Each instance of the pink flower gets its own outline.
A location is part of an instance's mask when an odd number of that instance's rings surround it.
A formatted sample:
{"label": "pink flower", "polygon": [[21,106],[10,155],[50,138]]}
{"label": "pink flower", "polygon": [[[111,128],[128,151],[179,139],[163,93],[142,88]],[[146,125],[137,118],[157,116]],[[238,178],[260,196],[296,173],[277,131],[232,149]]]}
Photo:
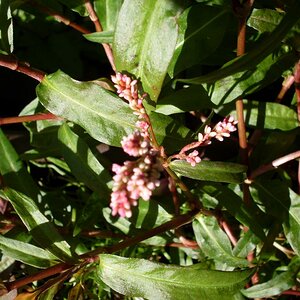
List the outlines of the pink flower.
{"label": "pink flower", "polygon": [[187,157],[185,158],[187,162],[191,164],[192,167],[193,165],[193,167],[202,160],[201,159],[199,156],[199,152],[196,150],[192,151],[194,152],[189,153]]}
{"label": "pink flower", "polygon": [[111,201],[110,206],[112,209],[112,215],[118,215],[122,217],[131,217],[131,206],[136,206],[138,198],[141,198],[146,201],[150,199],[154,190],[160,186],[160,174],[163,168],[157,158],[157,153],[152,154],[146,154],[136,161],[126,161],[123,166],[115,164],[112,166],[112,170],[117,174],[113,178],[114,181],[113,186],[113,191],[111,195]]}
{"label": "pink flower", "polygon": [[121,144],[124,151],[130,155],[136,157],[141,156],[147,153],[150,149],[150,144],[148,140],[144,139],[144,138],[141,133],[141,132],[136,130],[134,133],[126,137],[123,137]]}
{"label": "pink flower", "polygon": [[117,93],[120,95],[118,96],[127,100],[127,101],[131,101],[135,99],[138,99],[138,95],[137,80],[134,80],[125,74],[117,73],[115,74],[117,75],[112,75],[111,78],[117,89]]}

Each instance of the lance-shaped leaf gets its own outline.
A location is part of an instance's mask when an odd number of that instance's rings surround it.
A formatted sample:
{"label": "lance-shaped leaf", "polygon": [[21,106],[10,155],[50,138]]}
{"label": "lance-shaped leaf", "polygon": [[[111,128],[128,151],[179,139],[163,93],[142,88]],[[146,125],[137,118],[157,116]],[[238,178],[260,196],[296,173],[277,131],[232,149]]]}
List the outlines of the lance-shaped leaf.
{"label": "lance-shaped leaf", "polygon": [[52,223],[40,212],[34,201],[25,195],[21,193],[11,189],[5,187],[4,193],[6,197],[10,202],[13,206],[16,212],[26,227],[30,232],[35,240],[42,246],[58,258],[63,261],[71,261],[76,258],[73,253],[73,258],[68,244],[63,238],[56,230]]}
{"label": "lance-shaped leaf", "polygon": [[[252,126],[258,129],[277,129],[286,131],[294,129],[299,126],[299,122],[297,117],[297,113],[292,109],[282,104],[278,103],[266,102],[250,101],[244,100],[244,116],[245,122],[248,126]],[[236,111],[233,104],[225,106],[217,111],[224,116],[231,115],[236,118]]]}
{"label": "lance-shaped leaf", "polygon": [[217,81],[211,85],[207,85],[207,90],[211,97],[212,102],[217,105],[231,102],[241,96],[249,95],[250,94],[261,89],[266,86],[269,85],[281,77],[283,72],[292,67],[298,59],[294,53],[287,53],[279,57],[272,54],[263,60],[260,64],[249,66],[249,69],[245,71],[236,73],[232,75]]}
{"label": "lance-shaped leaf", "polygon": [[116,65],[118,71],[127,71],[133,74],[141,80],[144,89],[150,96],[152,100],[156,101],[161,89],[171,59],[173,55],[178,35],[177,22],[178,17],[184,8],[180,1],[164,0],[166,1],[154,0],[150,1],[146,0],[125,0],[121,8],[117,22],[113,46]]}
{"label": "lance-shaped leaf", "polygon": [[264,240],[265,236],[263,229],[263,219],[265,216],[260,210],[257,206],[246,206],[241,197],[240,197],[226,186],[219,183],[213,183],[209,184],[206,184],[200,187],[201,191],[209,195],[217,200],[220,205],[225,207],[231,215],[232,215],[240,222],[244,225],[248,227],[262,240]]}
{"label": "lance-shaped leaf", "polygon": [[105,254],[100,255],[99,275],[102,281],[106,283],[111,288],[124,295],[132,297],[142,297],[150,300],[165,299],[179,300],[186,299],[199,299],[230,300],[239,299],[240,290],[244,285],[251,274],[252,270],[226,272],[211,270],[205,270],[196,265],[185,267],[170,265],[166,265],[142,259],[126,258]]}
{"label": "lance-shaped leaf", "polygon": [[250,51],[244,55],[238,58],[231,61],[218,70],[205,75],[189,79],[180,79],[180,81],[193,84],[212,83],[216,81],[231,75],[245,70],[252,69],[254,65],[257,65],[278,47],[283,39],[300,18],[299,14],[300,6],[300,1],[294,1],[280,23],[272,33],[268,37],[264,37],[262,41],[258,42],[260,43]]}
{"label": "lance-shaped leaf", "polygon": [[242,258],[236,257],[234,256],[232,251],[231,244],[228,237],[225,232],[221,230],[215,217],[206,216],[196,216],[196,218],[193,222],[193,228],[197,242],[203,252],[208,258],[212,259],[216,262],[224,264],[227,267],[245,267],[249,264],[247,260]]}
{"label": "lance-shaped leaf", "polygon": [[0,52],[1,50],[7,53],[12,53],[13,51],[13,25],[11,11],[10,4],[11,0],[1,0],[0,3]]}
{"label": "lance-shaped leaf", "polygon": [[195,166],[191,166],[188,162],[181,160],[175,160],[170,163],[170,168],[178,174],[186,177],[198,180],[202,180],[218,182],[237,183],[241,183],[245,176],[246,166],[234,163],[226,162],[202,161]]}
{"label": "lance-shaped leaf", "polygon": [[267,298],[281,294],[283,291],[287,290],[296,284],[296,278],[295,278],[297,274],[300,270],[300,257],[295,257],[288,266],[288,270],[280,274],[275,276],[270,280],[264,283],[258,284],[247,289],[241,291],[245,296],[252,299],[255,298]]}
{"label": "lance-shaped leaf", "polygon": [[100,195],[106,195],[109,193],[107,185],[107,182],[111,180],[109,173],[101,164],[95,156],[88,146],[78,135],[73,132],[67,124],[63,124],[60,128],[58,132],[58,138],[61,143],[61,150],[64,158],[70,168],[72,172],[78,179],[84,183],[91,189],[100,193]]}
{"label": "lance-shaped leaf", "polygon": [[74,80],[61,71],[57,72],[47,76],[44,79],[37,87],[37,94],[41,103],[51,112],[56,115],[67,119],[81,126],[94,138],[104,143],[115,146],[120,146],[120,142],[123,136],[127,136],[134,131],[137,118],[132,112],[128,105],[115,95],[100,87],[96,84],[89,82],[81,82]]}
{"label": "lance-shaped leaf", "polygon": [[112,31],[103,31],[101,32],[96,32],[88,34],[85,34],[83,35],[87,40],[98,43],[112,43],[113,41],[114,32]]}
{"label": "lance-shaped leaf", "polygon": [[199,4],[188,7],[178,19],[179,34],[173,57],[168,70],[169,74],[172,78],[181,71],[199,63],[211,54],[221,43],[225,32],[227,28],[228,20],[231,11],[227,8],[219,6],[214,6]]}
{"label": "lance-shaped leaf", "polygon": [[289,189],[289,197],[291,201],[291,204],[289,210],[289,216],[287,220],[283,223],[283,229],[288,241],[295,252],[296,252],[299,257],[300,253],[300,196],[293,191],[294,190]]}
{"label": "lance-shaped leaf", "polygon": [[47,268],[54,264],[56,257],[52,255],[48,252],[41,248],[24,242],[5,237],[0,235],[0,248],[4,254],[10,257],[29,265],[39,268]]}
{"label": "lance-shaped leaf", "polygon": [[94,1],[94,7],[96,12],[98,16],[101,21],[101,23],[104,32],[107,31],[114,31],[116,24],[116,23],[120,9],[123,3],[123,0],[113,0],[115,1],[107,0],[102,0],[98,1]]}
{"label": "lance-shaped leaf", "polygon": [[27,171],[20,158],[10,142],[1,129],[0,130],[0,173],[3,177],[5,185],[6,185],[27,195],[35,199],[36,199],[39,192],[37,187],[34,181],[30,175]]}

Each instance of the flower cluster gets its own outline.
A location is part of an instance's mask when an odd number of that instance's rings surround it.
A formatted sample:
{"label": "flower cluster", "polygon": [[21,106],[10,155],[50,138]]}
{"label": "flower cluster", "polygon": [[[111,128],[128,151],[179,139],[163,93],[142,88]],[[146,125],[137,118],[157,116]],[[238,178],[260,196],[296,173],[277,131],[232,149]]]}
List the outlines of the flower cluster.
{"label": "flower cluster", "polygon": [[112,209],[112,215],[119,215],[122,217],[131,217],[132,213],[131,210],[131,206],[137,206],[137,199],[149,200],[155,188],[157,188],[160,184],[160,172],[162,171],[162,167],[160,163],[157,159],[156,153],[150,153],[143,156],[136,161],[126,161],[123,166],[115,164],[113,166],[113,170],[116,174],[113,178],[114,182],[113,187],[113,191],[111,195],[111,201],[110,206]]}
{"label": "flower cluster", "polygon": [[212,129],[210,126],[205,126],[204,133],[198,133],[198,141],[190,144],[183,147],[179,154],[173,156],[170,158],[176,158],[185,160],[193,166],[202,161],[197,150],[194,150],[188,154],[185,153],[197,147],[210,145],[212,139],[214,138],[220,141],[223,141],[225,137],[230,137],[231,132],[237,131],[236,125],[237,123],[232,116],[227,116],[222,122],[218,122]]}
{"label": "flower cluster", "polygon": [[146,112],[143,105],[143,97],[139,97],[137,81],[124,74],[118,73],[111,78],[115,85],[118,95],[128,101],[130,107],[134,114],[138,115],[139,119],[136,123],[137,130],[122,139],[121,144],[124,151],[131,156],[138,158],[136,161],[125,161],[123,165],[113,164],[112,171],[116,174],[113,178],[113,191],[111,195],[111,200],[112,216],[118,215],[122,217],[132,217],[131,207],[137,205],[137,200],[141,198],[146,201],[150,199],[152,193],[160,184],[160,174],[162,170],[162,166],[159,160],[159,152],[152,148],[150,136],[148,130],[150,126]]}

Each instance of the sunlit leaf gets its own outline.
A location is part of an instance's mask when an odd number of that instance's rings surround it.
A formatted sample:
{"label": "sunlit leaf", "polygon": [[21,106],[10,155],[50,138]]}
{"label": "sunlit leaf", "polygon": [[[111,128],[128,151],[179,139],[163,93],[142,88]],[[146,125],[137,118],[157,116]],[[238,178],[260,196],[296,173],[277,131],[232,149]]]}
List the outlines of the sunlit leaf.
{"label": "sunlit leaf", "polygon": [[300,261],[299,257],[295,257],[288,266],[288,270],[276,276],[268,281],[264,283],[258,284],[247,289],[241,291],[245,296],[251,298],[267,298],[281,294],[283,291],[287,290],[296,284],[296,280],[295,277],[300,270]]}
{"label": "sunlit leaf", "polygon": [[5,237],[0,235],[0,248],[4,254],[17,260],[29,265],[39,268],[47,268],[54,264],[56,257],[52,255],[43,249],[33,245],[16,240]]}
{"label": "sunlit leaf", "polygon": [[126,258],[111,255],[104,254],[100,255],[99,276],[107,285],[121,294],[133,297],[143,297],[150,300],[165,299],[201,299],[232,300],[239,296],[239,290],[244,286],[245,282],[251,274],[252,270],[226,272],[202,269],[196,265],[188,267],[183,267],[171,265],[166,265],[142,259]]}
{"label": "sunlit leaf", "polygon": [[80,125],[94,138],[109,145],[120,146],[121,139],[134,131],[137,118],[127,104],[118,97],[100,87],[96,84],[89,82],[81,82],[74,80],[61,71],[57,71],[56,73],[46,76],[42,82],[37,86],[37,93],[40,101],[49,111],[58,116],[60,116]]}
{"label": "sunlit leaf", "polygon": [[37,206],[32,199],[21,193],[11,189],[6,188],[4,192],[7,198],[11,203],[24,224],[38,243],[54,255],[61,260],[66,261],[71,261],[75,259],[75,255],[71,253],[70,248],[68,244],[56,230],[52,223],[40,212]]}
{"label": "sunlit leaf", "polygon": [[116,65],[118,71],[126,71],[131,73],[141,80],[144,89],[150,96],[152,100],[156,101],[160,92],[167,70],[175,49],[178,33],[177,24],[177,19],[184,7],[181,1],[173,1],[169,0],[163,1],[155,0],[151,1],[145,0],[125,0],[120,11],[115,32],[115,36],[113,46]]}
{"label": "sunlit leaf", "polygon": [[242,258],[236,257],[233,254],[231,244],[229,239],[225,232],[220,228],[218,223],[215,217],[206,216],[197,216],[193,222],[193,228],[197,242],[199,246],[203,252],[208,258],[212,259],[216,262],[220,263],[226,267],[247,267],[249,264],[247,260]]}
{"label": "sunlit leaf", "polygon": [[191,166],[188,162],[181,160],[175,160],[170,163],[170,168],[177,173],[182,176],[194,179],[218,182],[237,183],[241,183],[245,177],[244,173],[246,170],[246,166],[234,163],[226,162],[202,161],[195,166]]}

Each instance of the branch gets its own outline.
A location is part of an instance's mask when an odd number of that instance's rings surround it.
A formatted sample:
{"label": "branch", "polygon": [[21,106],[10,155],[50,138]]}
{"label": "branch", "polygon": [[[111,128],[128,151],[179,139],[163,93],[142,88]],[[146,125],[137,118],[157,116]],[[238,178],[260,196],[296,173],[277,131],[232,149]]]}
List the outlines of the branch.
{"label": "branch", "polygon": [[0,54],[0,66],[2,66],[21,73],[25,74],[30,77],[37,80],[37,81],[41,82],[46,74],[45,72],[33,68],[27,63],[23,62],[19,62],[14,56],[10,55],[6,55]]}
{"label": "branch", "polygon": [[57,12],[47,7],[40,4],[33,0],[29,2],[31,3],[30,4],[46,14],[53,17],[58,21],[63,23],[66,25],[71,27],[80,32],[84,34],[88,34],[92,32],[79,24],[73,22],[69,19]]}
{"label": "branch", "polygon": [[277,159],[276,159],[269,163],[261,166],[252,172],[251,172],[249,176],[246,180],[245,182],[248,184],[251,184],[254,179],[258,176],[269,171],[277,168],[281,165],[287,162],[295,159],[300,158],[300,150],[295,152],[294,152]]}
{"label": "branch", "polygon": [[[85,6],[89,14],[89,16],[91,20],[94,24],[95,28],[97,32],[102,32],[103,30],[99,19],[95,11],[93,6],[89,0],[85,0]],[[106,54],[107,57],[113,70],[116,71],[113,54],[110,45],[106,43],[102,43],[102,45]]]}
{"label": "branch", "polygon": [[56,116],[51,113],[39,113],[41,114],[29,115],[25,116],[9,117],[0,118],[0,125],[20,123],[27,122],[42,120],[62,120],[62,118]]}
{"label": "branch", "polygon": [[[130,246],[135,245],[140,242],[154,236],[165,232],[169,230],[175,229],[191,222],[196,214],[201,213],[198,211],[194,211],[187,214],[182,215],[178,216],[167,222],[161,225],[146,232],[140,234],[131,238],[126,239],[119,243],[115,245],[108,247],[102,247],[86,253],[80,256],[81,260],[80,265],[84,266],[88,263],[94,262],[98,260],[98,255],[101,253],[112,253],[117,252],[125,248]],[[29,283],[47,278],[47,277],[52,276],[70,269],[74,268],[74,265],[66,263],[60,263],[56,265],[47,269],[21,279],[6,283],[5,284],[8,291],[21,287]]]}

